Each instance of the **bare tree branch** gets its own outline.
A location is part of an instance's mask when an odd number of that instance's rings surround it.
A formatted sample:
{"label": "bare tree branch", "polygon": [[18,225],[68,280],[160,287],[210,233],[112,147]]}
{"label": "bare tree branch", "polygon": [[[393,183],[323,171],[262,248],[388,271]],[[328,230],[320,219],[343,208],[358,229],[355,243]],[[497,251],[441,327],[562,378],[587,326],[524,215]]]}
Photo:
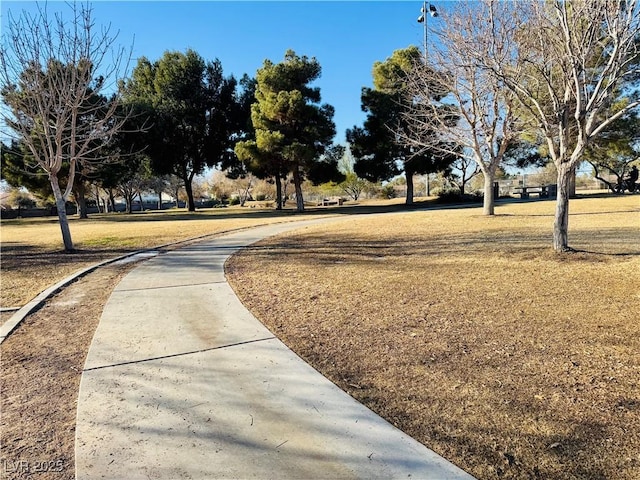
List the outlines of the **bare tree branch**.
{"label": "bare tree branch", "polygon": [[[514,61],[507,53],[518,26],[511,23],[510,6],[502,2],[487,0],[482,2],[459,2],[449,14],[442,17],[443,27],[435,32],[439,39],[439,45],[429,51],[428,63],[417,64],[409,80],[409,97],[412,107],[406,115],[410,130],[402,136],[402,140],[417,150],[424,148],[445,150],[449,153],[455,153],[475,162],[485,177],[484,200],[484,213],[491,216],[494,212],[493,185],[497,168],[501,163],[508,145],[521,134],[523,125],[517,121],[514,108],[515,98],[504,86],[501,80],[487,69],[482,67],[488,54],[492,54],[495,62],[500,62],[501,68],[510,69]],[[431,99],[441,97],[442,101],[436,102]]]}
{"label": "bare tree branch", "polygon": [[[45,6],[39,5],[37,13],[32,15],[23,11],[19,16],[9,15],[0,52],[0,79],[2,97],[7,107],[1,110],[2,118],[16,139],[27,146],[38,168],[48,175],[56,201],[65,249],[74,250],[65,210],[65,204],[73,188],[76,172],[105,159],[98,154],[99,149],[122,128],[129,115],[123,111],[117,90],[108,98],[101,92],[116,88],[120,75],[124,75],[129,58],[123,48],[115,46],[116,36],[111,36],[109,27],[97,30],[92,19],[92,11],[89,5],[72,3],[71,18],[68,23],[60,13],[52,21]],[[60,189],[60,180],[64,180],[65,190]],[[68,169],[65,179],[59,178]]]}
{"label": "bare tree branch", "polygon": [[515,96],[537,124],[558,171],[558,199],[554,229],[554,248],[559,251],[568,250],[568,212],[570,180],[578,164],[582,161],[585,148],[617,120],[640,106],[640,89],[637,81],[640,77],[640,8],[637,0],[576,0],[572,1],[555,0],[548,2],[517,2],[510,4],[522,26],[510,48],[510,56],[517,59],[514,67],[508,68],[486,55],[483,67],[492,71]]}

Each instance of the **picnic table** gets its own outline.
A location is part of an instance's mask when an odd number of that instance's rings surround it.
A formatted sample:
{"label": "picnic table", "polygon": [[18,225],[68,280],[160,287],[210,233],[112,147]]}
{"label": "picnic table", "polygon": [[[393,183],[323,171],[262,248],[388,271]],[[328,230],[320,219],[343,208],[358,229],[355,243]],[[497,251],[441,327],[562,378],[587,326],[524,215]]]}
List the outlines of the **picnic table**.
{"label": "picnic table", "polygon": [[328,198],[323,198],[321,205],[324,206],[337,205],[341,206],[342,205],[344,200],[340,197],[330,197]]}
{"label": "picnic table", "polygon": [[531,194],[537,194],[539,198],[548,198],[551,196],[555,196],[557,192],[557,185],[541,185],[539,186],[523,186],[515,187],[513,191],[514,194],[519,195],[521,199],[529,199]]}

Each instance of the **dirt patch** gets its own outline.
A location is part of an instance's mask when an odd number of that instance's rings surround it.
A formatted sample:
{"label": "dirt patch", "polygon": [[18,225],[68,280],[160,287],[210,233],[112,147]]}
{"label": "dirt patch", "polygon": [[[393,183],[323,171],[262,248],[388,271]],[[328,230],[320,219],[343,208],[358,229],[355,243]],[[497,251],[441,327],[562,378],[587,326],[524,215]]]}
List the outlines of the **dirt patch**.
{"label": "dirt patch", "polygon": [[104,305],[117,282],[133,265],[105,266],[75,282],[50,299],[40,310],[28,316],[0,346],[2,365],[0,407],[2,414],[0,426],[0,466],[2,478],[23,479],[75,479],[74,445],[77,398],[80,379],[86,355]]}

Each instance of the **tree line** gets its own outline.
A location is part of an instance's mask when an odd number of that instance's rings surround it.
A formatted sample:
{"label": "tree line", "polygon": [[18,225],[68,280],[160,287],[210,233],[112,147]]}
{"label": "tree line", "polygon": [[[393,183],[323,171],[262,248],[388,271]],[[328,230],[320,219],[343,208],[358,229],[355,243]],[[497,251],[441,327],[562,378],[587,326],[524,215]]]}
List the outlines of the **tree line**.
{"label": "tree line", "polygon": [[[218,167],[233,179],[252,175],[276,183],[276,209],[283,205],[282,180],[291,175],[297,211],[305,210],[302,185],[305,178],[317,184],[346,178],[337,168],[346,148],[332,143],[336,133],[333,107],[321,101],[320,89],[312,84],[322,75],[319,61],[288,50],[279,64],[266,59],[253,78],[245,74],[240,80],[225,74],[219,60],[207,61],[194,51],[168,52],[155,61],[140,57],[128,78],[118,76],[128,53],[116,47],[108,29],[95,34],[90,6],[72,5],[74,22],[52,21],[43,6],[35,16],[9,17],[7,40],[0,51],[3,115],[16,140],[2,147],[2,176],[12,184],[53,191],[66,250],[74,249],[63,207],[72,193],[79,204],[93,185],[131,198],[133,185],[144,181],[149,190],[164,191],[169,178],[179,178],[186,192],[188,210],[195,210],[192,181],[207,168]],[[422,52],[416,47],[396,50],[388,59],[373,66],[373,88],[363,87],[360,102],[367,115],[363,125],[346,130],[347,142],[355,161],[349,180],[387,181],[403,173],[406,179],[406,203],[413,203],[413,175],[446,172],[463,190],[469,179],[480,172],[484,178],[484,214],[494,215],[493,185],[497,170],[507,162],[523,166],[553,162],[559,175],[553,248],[567,251],[569,197],[577,166],[583,161],[591,162],[596,172],[623,170],[637,160],[638,142],[639,9],[636,0],[588,0],[504,3],[493,0],[459,1],[431,28],[438,41]],[[106,57],[118,59],[112,66],[105,63]]]}

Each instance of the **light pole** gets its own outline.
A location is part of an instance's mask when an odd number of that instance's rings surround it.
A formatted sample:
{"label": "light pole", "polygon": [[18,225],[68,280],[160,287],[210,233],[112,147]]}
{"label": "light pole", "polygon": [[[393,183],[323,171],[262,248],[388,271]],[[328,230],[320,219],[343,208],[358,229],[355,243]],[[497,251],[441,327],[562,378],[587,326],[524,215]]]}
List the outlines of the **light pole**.
{"label": "light pole", "polygon": [[425,64],[427,62],[428,56],[428,49],[427,45],[428,35],[428,30],[427,19],[429,14],[433,17],[437,17],[438,13],[435,6],[425,1],[421,9],[421,15],[417,18],[418,23],[422,23],[424,28],[424,36],[423,43]]}
{"label": "light pole", "polygon": [[[424,28],[423,27],[424,36],[423,40],[424,58],[425,68],[428,61],[428,30],[427,19],[429,14],[433,17],[437,17],[438,13],[436,7],[428,2],[424,1],[421,10],[421,15],[417,18],[418,23],[422,23]],[[430,195],[430,175],[428,172],[426,175],[426,196],[429,197]]]}

